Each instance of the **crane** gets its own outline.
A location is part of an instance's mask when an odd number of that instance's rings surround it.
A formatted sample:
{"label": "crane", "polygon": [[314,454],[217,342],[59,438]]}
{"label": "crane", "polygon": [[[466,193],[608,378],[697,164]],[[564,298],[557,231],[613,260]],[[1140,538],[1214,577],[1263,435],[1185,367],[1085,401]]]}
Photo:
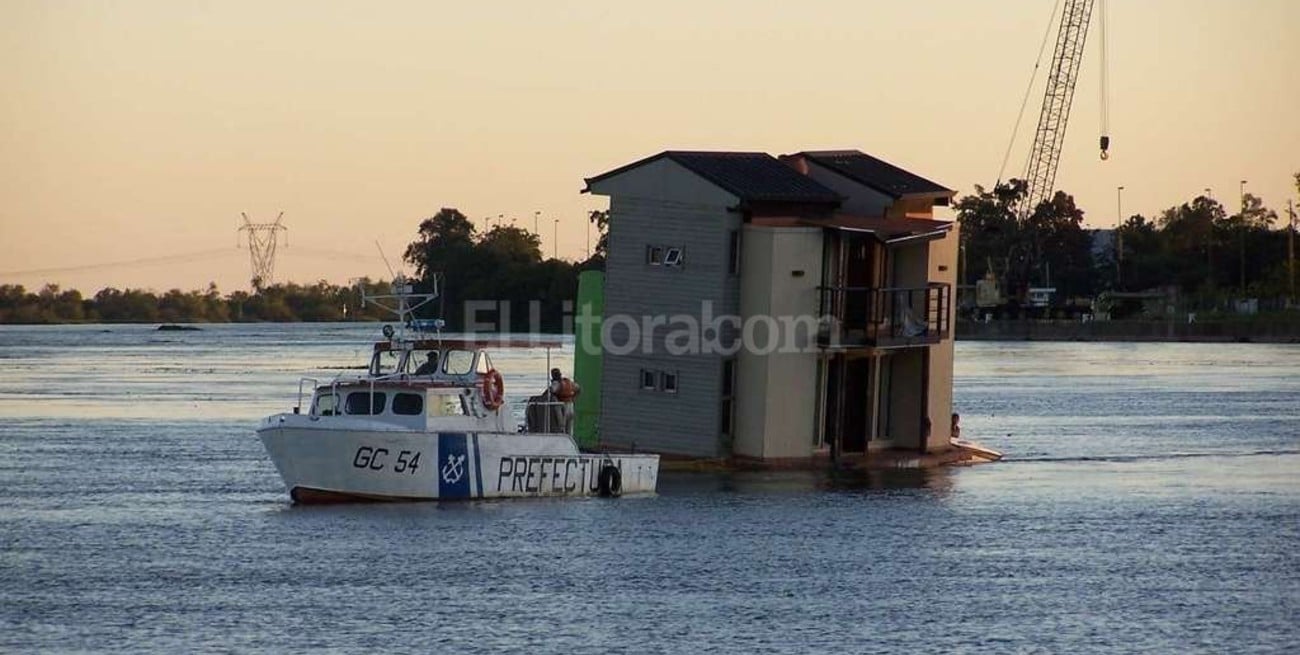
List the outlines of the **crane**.
{"label": "crane", "polygon": [[[1051,197],[1087,35],[1094,6],[1099,0],[1064,0],[1050,71],[1048,75],[1035,136],[1026,168],[1027,194],[1021,209],[1022,215],[1027,215],[1043,201]],[[1110,140],[1108,132],[1108,106],[1106,72],[1105,0],[1100,0],[1102,65],[1101,100],[1102,132],[1100,139],[1101,159],[1107,159]],[[1012,136],[1013,141],[1020,122],[1018,117]],[[1021,115],[1025,111],[1022,101]]]}

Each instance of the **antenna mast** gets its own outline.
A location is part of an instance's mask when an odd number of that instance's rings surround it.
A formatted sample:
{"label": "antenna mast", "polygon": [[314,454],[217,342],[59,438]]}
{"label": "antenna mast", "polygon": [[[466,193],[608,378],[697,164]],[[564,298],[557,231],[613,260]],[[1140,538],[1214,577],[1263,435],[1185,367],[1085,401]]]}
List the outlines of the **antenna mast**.
{"label": "antenna mast", "polygon": [[[259,289],[272,283],[276,251],[280,233],[287,232],[287,227],[281,224],[283,212],[279,213],[274,223],[252,223],[246,213],[240,212],[244,223],[237,231],[247,233],[247,241],[249,249],[252,273],[251,284],[254,289]],[[286,233],[284,246],[288,247]]]}

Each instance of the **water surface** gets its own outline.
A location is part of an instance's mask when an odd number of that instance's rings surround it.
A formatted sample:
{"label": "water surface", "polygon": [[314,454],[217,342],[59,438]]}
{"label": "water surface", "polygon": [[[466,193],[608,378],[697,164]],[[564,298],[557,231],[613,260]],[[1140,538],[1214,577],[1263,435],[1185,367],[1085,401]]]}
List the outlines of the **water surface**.
{"label": "water surface", "polygon": [[[251,430],[259,417],[294,405],[299,375],[327,376],[364,361],[374,325],[220,325],[193,332],[154,332],[150,326],[0,327],[0,651],[236,651],[601,652],[1288,652],[1300,652],[1300,347],[1239,344],[959,343],[955,396],[965,435],[1009,454],[1000,464],[927,472],[905,471],[844,479],[804,473],[664,474],[656,497],[294,508]],[[544,383],[545,353],[533,351],[498,357],[512,400],[536,393]],[[552,355],[568,369],[570,350]]]}

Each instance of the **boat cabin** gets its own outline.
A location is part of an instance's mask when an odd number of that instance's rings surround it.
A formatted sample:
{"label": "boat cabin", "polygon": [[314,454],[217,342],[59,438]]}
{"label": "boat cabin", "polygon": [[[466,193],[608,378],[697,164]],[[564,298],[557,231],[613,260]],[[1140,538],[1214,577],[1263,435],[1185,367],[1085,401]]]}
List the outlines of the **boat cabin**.
{"label": "boat cabin", "polygon": [[336,416],[368,417],[376,421],[418,430],[434,429],[444,431],[474,431],[495,429],[499,413],[488,408],[483,401],[481,390],[472,385],[463,386],[412,384],[395,380],[390,383],[373,383],[361,381],[323,385],[316,388],[308,415],[313,418]]}
{"label": "boat cabin", "polygon": [[[307,414],[313,420],[329,417],[356,417],[383,424],[426,431],[513,431],[514,413],[505,408],[504,384],[487,351],[488,347],[537,347],[534,343],[437,339],[395,340],[376,342],[365,376],[339,378],[323,385],[311,380],[314,390]],[[551,433],[559,422],[551,417],[551,408],[543,408],[540,421],[532,415],[521,431]],[[530,397],[530,412],[538,400]],[[546,342],[547,347],[560,345]]]}

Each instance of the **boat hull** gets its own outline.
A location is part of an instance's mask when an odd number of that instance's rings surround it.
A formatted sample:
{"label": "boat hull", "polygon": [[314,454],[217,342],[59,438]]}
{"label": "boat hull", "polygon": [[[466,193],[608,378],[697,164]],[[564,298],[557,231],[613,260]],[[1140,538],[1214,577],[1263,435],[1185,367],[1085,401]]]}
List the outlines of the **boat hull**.
{"label": "boat hull", "polygon": [[394,429],[377,426],[342,429],[296,415],[278,415],[265,420],[257,432],[295,503],[326,503],[368,501],[415,501],[490,498],[617,495],[653,493],[657,485],[659,457],[652,454],[581,454],[568,434],[545,435],[474,432],[428,432]]}

